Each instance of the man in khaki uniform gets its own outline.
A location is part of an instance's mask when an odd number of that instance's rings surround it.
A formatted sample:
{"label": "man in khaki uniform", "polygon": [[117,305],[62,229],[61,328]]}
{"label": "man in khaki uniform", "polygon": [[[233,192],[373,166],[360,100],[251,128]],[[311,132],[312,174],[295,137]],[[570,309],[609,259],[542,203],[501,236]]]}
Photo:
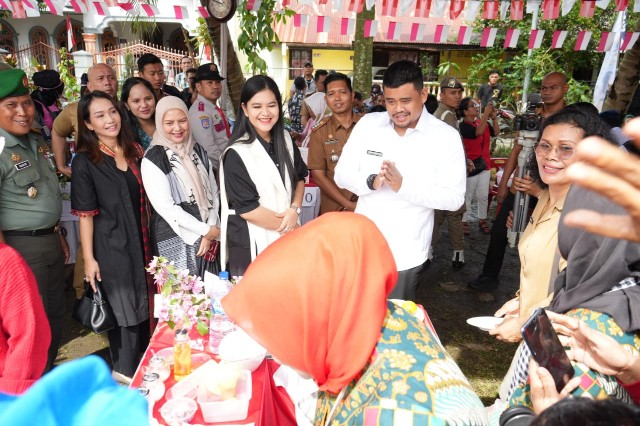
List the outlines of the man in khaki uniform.
{"label": "man in khaki uniform", "polygon": [[353,93],[350,79],[342,73],[333,73],[328,76],[324,83],[327,104],[332,113],[315,125],[311,133],[307,165],[314,181],[321,188],[321,201],[320,214],[335,211],[355,211],[357,197],[346,189],[338,188],[334,181],[334,171],[344,147],[354,126],[363,115],[352,113]]}
{"label": "man in khaki uniform", "polygon": [[58,224],[62,209],[61,197],[52,154],[43,138],[31,130],[35,115],[35,108],[29,93],[28,81],[24,71],[17,69],[0,69],[0,137],[4,139],[4,148],[0,154],[0,242],[4,242],[19,252],[34,273],[51,330],[51,342],[48,353],[47,371],[56,358],[64,321],[64,256]]}

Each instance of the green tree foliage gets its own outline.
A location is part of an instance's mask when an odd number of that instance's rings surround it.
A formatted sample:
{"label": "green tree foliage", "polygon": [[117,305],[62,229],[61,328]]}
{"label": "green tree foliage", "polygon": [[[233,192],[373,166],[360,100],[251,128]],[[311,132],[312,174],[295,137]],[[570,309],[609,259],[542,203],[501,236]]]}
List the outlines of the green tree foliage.
{"label": "green tree foliage", "polygon": [[273,45],[280,42],[278,37],[273,28],[274,25],[281,22],[285,22],[287,18],[296,14],[293,10],[287,9],[275,10],[276,0],[263,0],[258,10],[247,10],[245,1],[238,2],[238,16],[240,24],[241,33],[238,39],[238,47],[247,57],[249,70],[254,74],[264,74],[267,70],[267,63],[260,55],[263,50],[272,51]]}
{"label": "green tree foliage", "polygon": [[80,88],[77,79],[71,70],[75,64],[71,55],[68,54],[66,48],[60,48],[60,57],[61,59],[57,66],[61,81],[65,84],[63,96],[70,102],[79,98]]}
{"label": "green tree foliage", "polygon": [[[545,31],[542,47],[534,49],[530,60],[527,55],[532,15],[525,13],[522,21],[476,19],[473,26],[477,34],[484,28],[499,28],[494,47],[473,57],[471,66],[468,70],[468,83],[477,86],[488,81],[488,72],[492,69],[499,69],[502,73],[501,83],[504,87],[503,102],[513,107],[521,97],[522,87],[527,66],[531,67],[531,82],[529,92],[537,91],[544,75],[552,71],[563,71],[569,78],[570,90],[567,97],[568,102],[590,101],[592,96],[591,80],[579,81],[572,78],[576,71],[581,71],[583,76],[591,70],[599,70],[605,54],[595,51],[603,31],[610,31],[617,16],[615,9],[615,2],[611,2],[606,10],[596,8],[593,18],[583,18],[579,16],[580,2],[576,2],[570,13],[553,20],[542,20],[542,8],[539,12],[538,29]],[[503,49],[507,28],[519,28],[521,33],[516,49]],[[587,51],[573,51],[578,33],[583,30],[593,32]],[[561,49],[551,49],[551,43],[554,30],[567,30],[568,34]],[[638,17],[638,13],[627,13],[627,31],[633,31],[633,27]]]}

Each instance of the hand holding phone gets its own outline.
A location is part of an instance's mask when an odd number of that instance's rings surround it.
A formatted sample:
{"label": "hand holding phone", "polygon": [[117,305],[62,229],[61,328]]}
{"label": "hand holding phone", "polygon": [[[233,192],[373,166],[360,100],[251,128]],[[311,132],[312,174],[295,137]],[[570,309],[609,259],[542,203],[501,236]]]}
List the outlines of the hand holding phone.
{"label": "hand holding phone", "polygon": [[548,317],[543,308],[537,308],[521,330],[523,338],[530,350],[533,358],[539,365],[547,369],[553,378],[558,392],[560,392],[574,375],[574,369]]}

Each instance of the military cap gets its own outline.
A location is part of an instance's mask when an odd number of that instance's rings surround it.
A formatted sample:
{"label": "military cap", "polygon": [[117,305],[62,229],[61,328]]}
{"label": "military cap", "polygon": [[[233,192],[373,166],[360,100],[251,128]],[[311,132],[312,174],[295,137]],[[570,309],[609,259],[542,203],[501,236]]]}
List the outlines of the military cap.
{"label": "military cap", "polygon": [[212,63],[207,63],[209,64],[204,64],[198,67],[194,81],[197,82],[205,80],[222,81],[225,79],[219,74],[218,69],[216,65]]}
{"label": "military cap", "polygon": [[0,99],[12,96],[22,96],[30,93],[28,79],[24,71],[20,69],[7,69],[5,70],[0,70]]}
{"label": "military cap", "polygon": [[449,77],[447,77],[442,80],[440,84],[440,88],[444,88],[459,89],[464,90],[464,87],[460,81],[455,78]]}

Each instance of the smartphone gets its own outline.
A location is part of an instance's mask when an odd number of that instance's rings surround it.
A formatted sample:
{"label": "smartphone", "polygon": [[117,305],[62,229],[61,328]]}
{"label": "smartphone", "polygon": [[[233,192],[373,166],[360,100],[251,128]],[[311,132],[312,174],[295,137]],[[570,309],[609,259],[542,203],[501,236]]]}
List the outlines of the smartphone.
{"label": "smartphone", "polygon": [[574,375],[574,369],[548,317],[543,308],[537,308],[522,328],[521,331],[523,338],[530,350],[533,358],[539,365],[545,368],[549,371],[553,378],[558,392],[562,390],[566,384]]}

